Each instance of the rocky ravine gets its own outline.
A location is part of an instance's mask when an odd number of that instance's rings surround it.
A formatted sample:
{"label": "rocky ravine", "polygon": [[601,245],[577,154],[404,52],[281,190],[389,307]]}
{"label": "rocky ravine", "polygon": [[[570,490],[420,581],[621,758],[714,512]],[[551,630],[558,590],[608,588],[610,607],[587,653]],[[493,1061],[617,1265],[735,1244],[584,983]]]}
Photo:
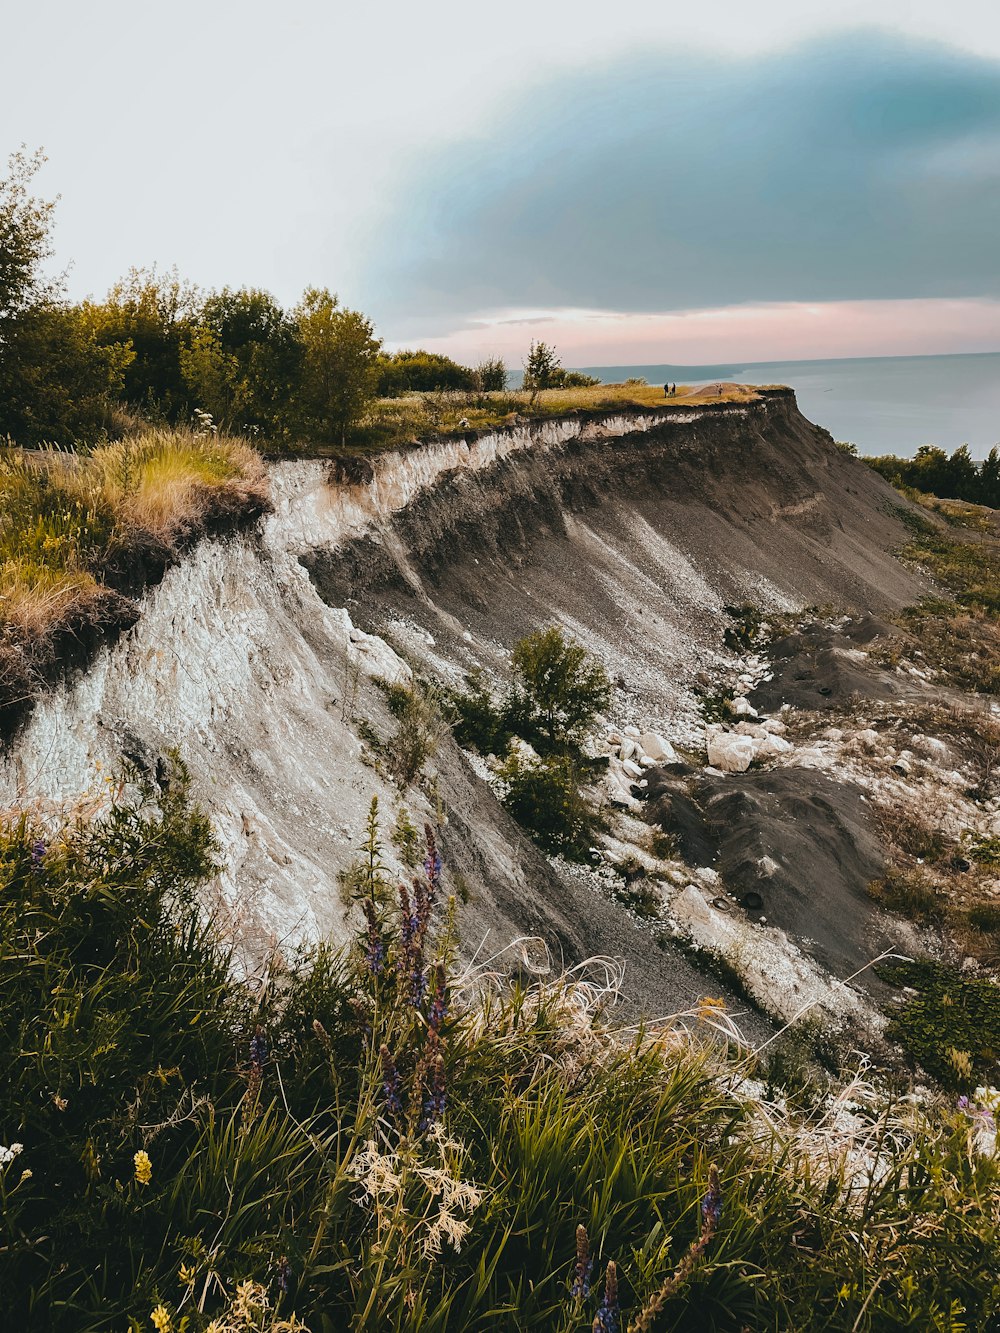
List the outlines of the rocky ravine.
{"label": "rocky ravine", "polygon": [[[414,820],[439,819],[445,860],[460,879],[464,948],[532,967],[545,965],[539,946],[511,942],[541,936],[557,966],[600,953],[625,960],[625,990],[641,1007],[661,1013],[689,1006],[706,988],[706,980],[670,935],[725,953],[760,1005],[786,1017],[811,1000],[844,1012],[865,1005],[862,993],[831,978],[860,968],[889,938],[870,912],[850,937],[809,923],[835,920],[880,854],[856,792],[835,772],[806,778],[801,744],[787,744],[778,700],[707,742],[695,687],[722,681],[746,692],[767,685],[768,662],[739,658],[722,646],[728,606],[750,603],[773,612],[826,603],[853,613],[890,610],[920,596],[924,586],[888,554],[905,536],[893,491],[798,413],[792,393],[780,390],[749,404],[546,422],[380,456],[371,462],[284,462],[271,468],[275,510],[250,534],[202,544],[145,596],[138,624],[95,663],[44,699],[0,758],[0,804],[62,807],[100,801],[102,778],[127,759],[151,769],[160,753],[175,747],[191,767],[197,797],[213,816],[226,861],[216,894],[250,966],[269,948],[351,931],[336,876],[356,856],[370,799],[378,794],[388,827],[400,803]],[[512,643],[526,631],[558,622],[602,659],[617,687],[601,746],[611,762],[604,795],[615,821],[594,870],[549,863],[521,833],[497,801],[487,767],[444,738],[425,782],[400,795],[365,740],[393,728],[377,678],[408,680],[412,671],[451,685],[476,665],[502,678]],[[825,837],[824,810],[858,850],[858,873],[811,918],[809,893],[825,895],[830,885],[784,885],[769,914],[723,894],[718,875],[750,894],[747,865],[786,860],[786,882],[800,856],[820,875],[842,845]],[[620,888],[637,861],[654,890],[655,920],[632,911]],[[769,786],[727,769],[727,745],[777,771]],[[666,828],[684,802],[691,803],[668,858],[652,851],[650,824]],[[744,819],[761,834],[752,847],[728,848],[718,830]],[[807,851],[778,848],[774,830],[791,823]]]}

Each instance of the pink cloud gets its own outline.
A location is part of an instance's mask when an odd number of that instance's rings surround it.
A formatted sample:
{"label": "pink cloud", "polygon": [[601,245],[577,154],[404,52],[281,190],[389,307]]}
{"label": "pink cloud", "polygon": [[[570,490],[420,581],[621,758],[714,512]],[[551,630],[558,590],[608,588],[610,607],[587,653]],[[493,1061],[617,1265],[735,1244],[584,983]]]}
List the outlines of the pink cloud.
{"label": "pink cloud", "polygon": [[465,326],[443,336],[411,339],[404,345],[425,347],[468,363],[489,355],[503,355],[510,366],[520,364],[532,339],[554,343],[565,365],[701,364],[888,355],[918,355],[1000,350],[1000,299],[916,299],[746,305],[648,314],[576,310],[507,311],[469,319]]}

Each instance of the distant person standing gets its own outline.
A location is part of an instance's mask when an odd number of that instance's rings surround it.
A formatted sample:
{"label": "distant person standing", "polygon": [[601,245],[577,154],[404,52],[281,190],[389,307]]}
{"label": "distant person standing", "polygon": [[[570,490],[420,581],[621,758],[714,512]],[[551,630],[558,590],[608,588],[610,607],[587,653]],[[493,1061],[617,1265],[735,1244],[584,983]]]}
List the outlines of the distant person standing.
{"label": "distant person standing", "polygon": [[663,388],[664,390],[664,397],[669,396],[670,390],[670,386],[669,382],[664,384]]}

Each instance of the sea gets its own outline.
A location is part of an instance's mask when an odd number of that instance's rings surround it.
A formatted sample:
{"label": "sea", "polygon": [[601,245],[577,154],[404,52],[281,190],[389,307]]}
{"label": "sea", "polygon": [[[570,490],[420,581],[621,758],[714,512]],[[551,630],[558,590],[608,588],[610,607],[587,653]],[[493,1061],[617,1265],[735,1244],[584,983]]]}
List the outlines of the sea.
{"label": "sea", "polygon": [[838,441],[854,443],[862,454],[910,456],[923,444],[936,445],[950,451],[967,443],[974,458],[981,458],[1000,441],[1000,354],[990,353],[909,357],[888,357],[694,365],[667,365],[580,367],[606,384],[636,376],[658,385],[668,381],[695,385],[722,379],[738,382],[787,384],[795,389],[799,406],[805,416],[829,430]]}

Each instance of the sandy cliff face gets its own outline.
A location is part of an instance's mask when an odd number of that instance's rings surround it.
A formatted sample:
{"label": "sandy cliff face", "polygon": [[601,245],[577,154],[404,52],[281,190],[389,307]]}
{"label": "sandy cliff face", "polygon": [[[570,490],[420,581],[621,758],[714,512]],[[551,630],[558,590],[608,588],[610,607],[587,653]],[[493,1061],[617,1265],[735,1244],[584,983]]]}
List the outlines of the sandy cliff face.
{"label": "sandy cliff face", "polygon": [[126,759],[151,769],[165,750],[176,748],[192,769],[196,795],[213,816],[225,857],[217,898],[251,958],[270,945],[350,932],[335,876],[355,855],[371,795],[379,795],[388,825],[401,800],[415,819],[444,816],[443,850],[464,881],[463,931],[467,947],[493,953],[519,935],[542,935],[561,962],[600,951],[629,959],[630,991],[650,1007],[687,1003],[704,989],[699,976],[586,878],[553,868],[514,826],[470,762],[446,739],[435,761],[436,787],[400,793],[372,765],[364,729],[390,734],[392,723],[373,677],[406,677],[411,666],[451,683],[476,664],[501,674],[515,638],[537,626],[559,621],[603,659],[617,685],[612,714],[692,744],[702,738],[692,688],[698,673],[718,671],[731,659],[722,646],[725,606],[748,602],[778,609],[814,603],[881,609],[914,599],[919,585],[886,552],[903,538],[889,488],[799,415],[790,394],[775,394],[749,406],[550,422],[389,454],[351,470],[316,461],[277,464],[271,469],[275,510],[252,533],[202,545],[143,599],[139,622],[87,670],[45,697],[0,759],[0,805],[78,803]]}

